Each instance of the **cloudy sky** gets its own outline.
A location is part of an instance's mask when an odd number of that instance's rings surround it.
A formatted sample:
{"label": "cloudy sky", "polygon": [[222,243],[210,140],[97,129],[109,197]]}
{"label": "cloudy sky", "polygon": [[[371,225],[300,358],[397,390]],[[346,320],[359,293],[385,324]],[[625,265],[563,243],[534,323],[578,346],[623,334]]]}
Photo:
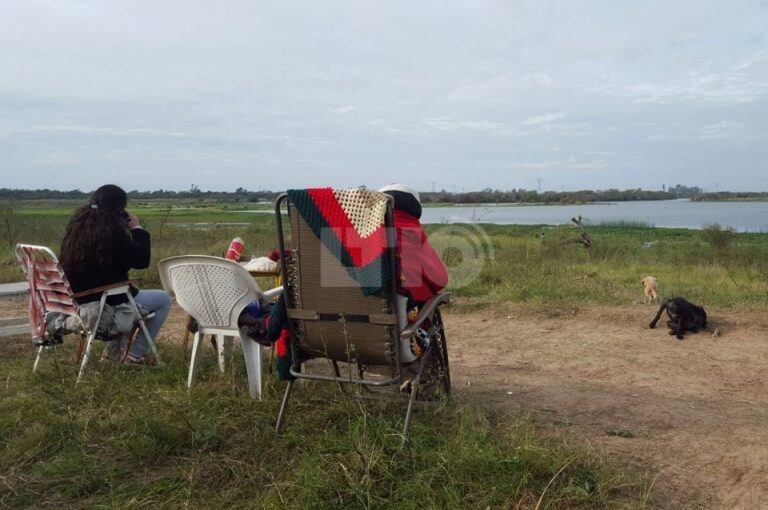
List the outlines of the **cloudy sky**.
{"label": "cloudy sky", "polygon": [[324,185],[379,185],[399,180],[423,189],[537,188],[540,178],[543,189],[628,188],[658,189],[664,184],[699,185],[708,189],[768,190],[768,0],[544,1],[491,0],[283,1],[105,0],[1,0],[0,5],[0,187],[79,189],[90,190],[110,180],[130,189],[188,189],[193,183],[203,189],[272,189]]}

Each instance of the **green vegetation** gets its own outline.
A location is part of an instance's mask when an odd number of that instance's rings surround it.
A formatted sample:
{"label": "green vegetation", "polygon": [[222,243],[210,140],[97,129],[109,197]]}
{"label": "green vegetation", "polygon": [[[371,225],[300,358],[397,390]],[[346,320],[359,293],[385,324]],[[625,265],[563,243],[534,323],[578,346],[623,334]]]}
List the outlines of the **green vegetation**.
{"label": "green vegetation", "polygon": [[[682,198],[690,198],[694,200],[768,200],[768,192],[728,192],[704,193],[701,187],[693,186],[686,186],[678,184],[659,191],[636,189],[581,190],[577,191],[545,191],[521,189],[502,190],[486,188],[482,190],[465,192],[433,191],[424,191],[420,193],[422,201],[429,204],[504,204],[511,203],[534,204],[581,204],[586,203],[649,200],[666,200]],[[278,192],[265,190],[251,191],[241,187],[232,192],[224,191],[204,191],[194,184],[186,191],[172,191],[166,190],[144,191],[132,190],[128,192],[129,198],[134,202],[138,200],[154,202],[169,201],[193,201],[197,203],[239,203],[243,204],[270,203],[278,196]],[[38,189],[34,190],[0,188],[0,200],[5,201],[32,200],[86,200],[91,191]]]}
{"label": "green vegetation", "polygon": [[457,293],[480,303],[509,302],[557,303],[572,306],[595,304],[629,304],[641,297],[640,280],[647,275],[658,277],[662,297],[681,295],[706,306],[731,307],[737,306],[764,307],[768,302],[768,235],[755,233],[736,233],[731,244],[714,250],[705,239],[704,232],[680,229],[598,227],[590,228],[589,233],[596,246],[590,251],[577,244],[565,244],[567,240],[576,236],[576,230],[570,227],[540,228],[484,225],[493,247],[493,262],[485,265],[478,278]]}
{"label": "green vegetation", "polygon": [[439,192],[422,192],[420,195],[423,203],[476,204],[511,203],[538,204],[579,204],[599,202],[631,201],[644,200],[671,200],[682,196],[670,191],[651,191],[638,189],[620,190],[616,189],[600,190],[562,191],[563,192],[548,191],[540,192],[536,190],[516,189],[508,191],[485,189],[486,190],[457,193],[451,193],[444,190]]}
{"label": "green vegetation", "polygon": [[130,370],[93,362],[82,384],[75,388],[72,341],[47,357],[36,375],[30,372],[32,351],[27,338],[13,338],[0,343],[0,373],[4,374],[0,401],[0,507],[19,508],[540,508],[592,508],[640,508],[649,489],[647,477],[622,473],[595,453],[578,450],[560,440],[536,438],[530,421],[496,415],[487,410],[449,402],[417,409],[409,449],[398,448],[405,402],[370,401],[343,394],[333,385],[300,384],[294,396],[285,433],[277,437],[273,431],[283,383],[269,382],[262,402],[249,400],[243,363],[237,356],[232,370],[220,375],[211,356],[204,357],[197,386],[189,393],[184,386],[185,371],[179,347],[162,341],[167,366],[161,369]]}
{"label": "green vegetation", "polygon": [[[438,247],[452,270],[453,290],[460,302],[482,305],[508,301],[582,306],[592,304],[629,304],[642,298],[640,279],[647,275],[658,277],[662,296],[681,295],[706,306],[731,307],[737,306],[760,307],[768,305],[768,234],[720,232],[728,241],[713,240],[711,231],[654,228],[629,222],[589,227],[589,233],[595,244],[592,250],[565,242],[579,234],[573,226],[550,227],[503,225],[482,225],[482,233],[467,225],[431,225],[427,227],[434,245]],[[222,255],[232,237],[239,236],[245,240],[247,254],[261,255],[276,245],[274,218],[268,211],[248,212],[236,204],[193,206],[167,202],[153,205],[141,204],[134,208],[153,235],[153,263],[149,269],[134,273],[148,286],[159,286],[155,262],[168,256],[191,253]],[[12,209],[11,229],[6,230],[0,222],[0,281],[19,281],[24,278],[9,247],[18,240],[47,245],[57,249],[68,218],[77,203],[69,202],[41,207],[26,203]],[[482,260],[469,260],[479,253],[484,254]],[[472,248],[464,252],[456,246]]]}
{"label": "green vegetation", "polygon": [[702,193],[696,195],[690,198],[695,201],[768,201],[768,192],[711,192],[709,193]]}
{"label": "green vegetation", "polygon": [[733,242],[736,236],[733,228],[729,227],[723,227],[718,224],[713,224],[705,227],[702,231],[702,237],[710,246],[714,250],[721,252],[729,247]]}

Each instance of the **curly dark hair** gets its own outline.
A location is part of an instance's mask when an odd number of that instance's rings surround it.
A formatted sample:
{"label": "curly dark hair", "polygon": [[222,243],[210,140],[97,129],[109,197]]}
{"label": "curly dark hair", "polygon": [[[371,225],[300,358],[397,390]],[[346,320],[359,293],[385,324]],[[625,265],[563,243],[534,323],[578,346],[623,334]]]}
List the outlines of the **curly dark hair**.
{"label": "curly dark hair", "polygon": [[65,272],[75,270],[79,267],[95,265],[107,269],[112,267],[116,255],[114,248],[119,240],[131,237],[126,218],[127,193],[116,185],[109,184],[100,187],[92,194],[89,203],[77,209],[70,220],[61,243],[60,260]]}

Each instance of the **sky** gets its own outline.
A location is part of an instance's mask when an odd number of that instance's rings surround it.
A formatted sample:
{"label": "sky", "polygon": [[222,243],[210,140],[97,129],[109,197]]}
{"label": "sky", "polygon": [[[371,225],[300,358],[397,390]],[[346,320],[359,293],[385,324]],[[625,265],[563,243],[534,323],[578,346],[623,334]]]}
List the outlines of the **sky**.
{"label": "sky", "polygon": [[188,190],[193,184],[205,190],[273,190],[317,186],[377,186],[400,181],[422,190],[536,189],[555,190],[626,188],[660,189],[664,185],[683,184],[713,190],[768,190],[768,0],[529,1],[463,0],[311,1],[79,0],[1,0],[0,5],[0,188],[93,189],[110,181],[131,190]]}

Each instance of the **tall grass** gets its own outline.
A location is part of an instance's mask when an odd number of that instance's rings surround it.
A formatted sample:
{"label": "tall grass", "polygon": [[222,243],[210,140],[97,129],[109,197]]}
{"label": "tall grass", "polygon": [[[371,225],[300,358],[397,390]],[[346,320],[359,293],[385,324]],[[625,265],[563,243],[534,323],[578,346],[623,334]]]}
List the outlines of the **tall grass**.
{"label": "tall grass", "polygon": [[210,356],[201,368],[199,382],[190,393],[184,387],[185,370],[178,349],[164,344],[163,352],[169,363],[164,369],[129,371],[93,363],[81,385],[74,387],[75,368],[71,361],[71,348],[65,347],[47,358],[37,374],[31,375],[28,339],[6,340],[0,348],[0,372],[3,376],[0,404],[0,507],[22,508],[533,508],[541,500],[541,508],[586,508],[639,507],[647,484],[641,476],[621,473],[597,454],[574,448],[560,440],[538,438],[530,422],[522,418],[506,419],[478,407],[450,402],[417,410],[409,449],[398,448],[405,402],[368,401],[342,394],[334,385],[301,384],[294,395],[285,434],[278,436],[273,432],[282,384],[269,383],[262,403],[249,400],[243,365],[236,359],[234,370],[219,375]]}

